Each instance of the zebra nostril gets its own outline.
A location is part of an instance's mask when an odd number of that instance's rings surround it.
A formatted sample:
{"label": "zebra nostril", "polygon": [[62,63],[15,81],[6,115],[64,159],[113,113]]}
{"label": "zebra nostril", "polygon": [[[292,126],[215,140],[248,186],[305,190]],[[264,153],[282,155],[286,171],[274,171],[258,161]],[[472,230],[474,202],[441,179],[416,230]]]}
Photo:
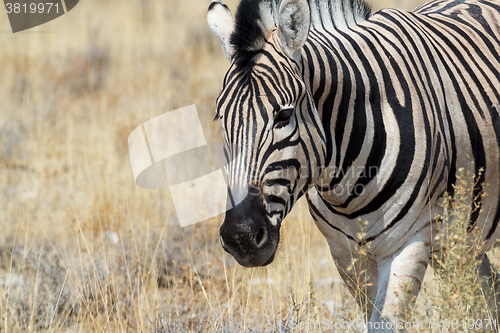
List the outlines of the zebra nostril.
{"label": "zebra nostril", "polygon": [[267,239],[267,231],[265,227],[262,227],[258,230],[255,241],[256,242],[256,246],[259,247],[263,245]]}

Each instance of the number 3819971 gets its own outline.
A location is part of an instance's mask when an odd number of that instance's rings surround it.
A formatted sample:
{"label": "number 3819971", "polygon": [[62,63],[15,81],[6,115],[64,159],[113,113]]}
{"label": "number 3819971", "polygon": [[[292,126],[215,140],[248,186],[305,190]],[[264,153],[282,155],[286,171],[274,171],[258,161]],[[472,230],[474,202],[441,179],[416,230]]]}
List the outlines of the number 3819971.
{"label": "number 3819971", "polygon": [[18,3],[5,3],[7,14],[15,13],[16,14],[21,13],[25,14],[32,13],[32,14],[39,13],[50,13],[51,10],[59,14],[59,3],[32,3],[28,4],[26,3],[22,4]]}

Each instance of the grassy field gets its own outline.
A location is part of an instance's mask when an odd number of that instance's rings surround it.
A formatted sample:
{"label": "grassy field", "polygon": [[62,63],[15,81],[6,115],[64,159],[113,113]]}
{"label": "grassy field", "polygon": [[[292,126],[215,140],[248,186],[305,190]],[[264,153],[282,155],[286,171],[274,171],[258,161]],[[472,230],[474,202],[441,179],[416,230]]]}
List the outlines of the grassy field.
{"label": "grassy field", "polygon": [[[228,62],[204,21],[209,1],[85,0],[63,17],[25,32],[12,34],[4,11],[0,16],[0,194],[0,332],[282,332],[323,331],[305,324],[325,320],[343,322],[362,317],[340,279],[331,259],[327,244],[313,223],[303,202],[296,206],[283,225],[281,245],[274,264],[265,268],[243,269],[219,245],[218,228],[222,221],[218,219],[183,228],[179,227],[168,190],[144,190],[134,184],[128,153],[127,138],[131,131],[142,123],[160,114],[191,104],[197,105],[208,141],[221,141],[218,123],[213,122],[215,103]],[[421,1],[377,1],[376,8],[388,6],[411,10]],[[436,314],[424,312],[434,307],[421,301],[414,319]],[[432,286],[427,293],[440,296],[440,290]],[[234,11],[237,0],[226,1]]]}

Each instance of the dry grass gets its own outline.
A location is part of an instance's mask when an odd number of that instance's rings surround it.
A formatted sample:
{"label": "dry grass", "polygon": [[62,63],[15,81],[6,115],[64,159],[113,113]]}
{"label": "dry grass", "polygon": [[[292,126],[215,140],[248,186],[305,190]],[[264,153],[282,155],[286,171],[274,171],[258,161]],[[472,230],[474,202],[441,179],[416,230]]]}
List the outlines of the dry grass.
{"label": "dry grass", "polygon": [[[0,332],[70,331],[145,332],[257,332],[322,331],[317,327],[308,328],[306,324],[326,319],[341,322],[361,316],[338,276],[325,241],[314,225],[303,202],[299,203],[283,225],[281,246],[275,263],[267,268],[243,269],[218,244],[219,219],[183,228],[178,227],[168,191],[139,189],[134,184],[128,156],[127,137],[134,128],[157,115],[186,105],[197,104],[208,141],[220,141],[217,123],[212,122],[215,100],[228,64],[215,38],[211,36],[205,22],[208,1],[102,0],[98,2],[87,0],[63,17],[23,33],[11,34],[6,15],[0,22],[0,100],[0,225]],[[375,5],[412,9],[418,1],[384,1]],[[234,10],[238,1],[226,1]],[[299,322],[303,328],[293,329]]]}

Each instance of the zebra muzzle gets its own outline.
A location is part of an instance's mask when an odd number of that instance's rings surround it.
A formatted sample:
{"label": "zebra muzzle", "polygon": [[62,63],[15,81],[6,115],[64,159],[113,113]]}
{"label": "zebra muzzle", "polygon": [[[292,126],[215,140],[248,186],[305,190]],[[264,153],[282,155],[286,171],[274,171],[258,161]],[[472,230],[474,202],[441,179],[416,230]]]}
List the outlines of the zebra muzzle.
{"label": "zebra muzzle", "polygon": [[264,210],[258,205],[253,205],[253,200],[249,196],[248,200],[244,200],[241,204],[226,212],[226,216],[223,224],[220,229],[220,241],[224,250],[232,255],[240,265],[247,267],[251,267],[267,265],[273,261],[275,252],[279,241],[279,225],[273,225],[267,218]]}

